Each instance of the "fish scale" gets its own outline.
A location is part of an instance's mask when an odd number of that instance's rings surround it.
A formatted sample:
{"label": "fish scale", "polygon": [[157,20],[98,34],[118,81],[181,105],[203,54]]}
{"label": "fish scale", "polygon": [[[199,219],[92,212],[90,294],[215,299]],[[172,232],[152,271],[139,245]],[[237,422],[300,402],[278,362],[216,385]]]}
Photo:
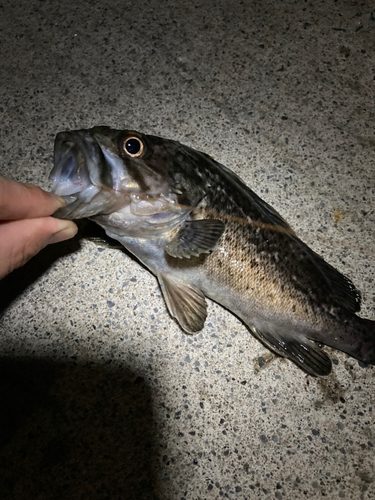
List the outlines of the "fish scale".
{"label": "fish scale", "polygon": [[[273,231],[266,228],[259,227],[260,222],[270,223],[262,214],[253,208],[250,214],[244,212],[241,207],[234,203],[232,198],[228,198],[223,191],[219,201],[215,195],[206,203],[212,207],[212,211],[219,219],[222,211],[224,212],[223,222],[227,221],[225,231],[222,237],[217,251],[212,253],[205,261],[205,267],[208,273],[213,275],[217,274],[221,282],[236,289],[242,296],[252,299],[261,297],[262,302],[279,308],[281,312],[296,313],[301,307],[306,316],[308,298],[314,295],[312,288],[314,284],[309,275],[309,282],[305,289],[305,294],[301,293],[298,284],[304,276],[293,280],[294,273],[298,273],[301,269],[292,264],[294,259],[300,257],[301,252],[299,248],[288,240],[289,236],[281,232],[282,227],[275,227]],[[327,300],[320,282],[317,287],[321,293],[323,299]],[[242,219],[242,223],[229,222],[231,218]],[[252,225],[252,220],[258,221],[258,227]],[[203,214],[208,218],[209,214]]]}
{"label": "fish scale", "polygon": [[327,375],[331,370],[331,361],[319,344],[325,344],[345,352],[366,364],[375,364],[375,322],[358,317],[355,313],[360,310],[360,294],[351,281],[328,264],[299,239],[284,219],[276,211],[245,185],[239,177],[207,155],[174,141],[129,130],[115,130],[108,127],[95,127],[91,129],[63,132],[57,135],[55,143],[55,166],[51,173],[52,191],[66,199],[68,205],[58,211],[54,216],[71,219],[88,217],[104,228],[108,235],[117,240],[132,253],[157,277],[169,312],[186,332],[190,334],[203,329],[207,314],[207,296],[236,314],[262,342],[274,352],[291,360],[311,375]]}
{"label": "fish scale", "polygon": [[[246,224],[227,223],[225,231],[220,241],[218,249],[206,258],[204,264],[205,271],[208,276],[216,276],[219,284],[229,287],[238,293],[238,297],[250,314],[255,305],[276,311],[281,315],[293,315],[302,319],[311,321],[314,311],[308,296],[308,290],[304,295],[298,288],[289,275],[292,270],[287,264],[282,267],[276,261],[275,255],[280,254],[279,261],[283,259],[283,252],[279,249],[281,242],[269,230],[263,230],[263,235],[261,228],[251,229]],[[268,248],[268,252],[260,249],[261,248]],[[269,239],[275,239],[272,244]],[[216,296],[210,295],[214,300]],[[267,233],[271,233],[267,239]],[[263,244],[267,243],[267,247]]]}

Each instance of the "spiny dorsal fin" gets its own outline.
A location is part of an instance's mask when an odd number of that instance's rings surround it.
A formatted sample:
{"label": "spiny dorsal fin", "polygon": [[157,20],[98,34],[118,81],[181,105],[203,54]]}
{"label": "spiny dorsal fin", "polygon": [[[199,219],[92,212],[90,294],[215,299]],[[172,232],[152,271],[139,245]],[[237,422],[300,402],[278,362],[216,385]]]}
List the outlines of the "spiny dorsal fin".
{"label": "spiny dorsal fin", "polygon": [[159,274],[158,278],[169,313],[177,320],[180,325],[186,332],[191,333],[198,331],[202,329],[207,315],[207,305],[205,297],[201,291],[187,283],[163,274]]}

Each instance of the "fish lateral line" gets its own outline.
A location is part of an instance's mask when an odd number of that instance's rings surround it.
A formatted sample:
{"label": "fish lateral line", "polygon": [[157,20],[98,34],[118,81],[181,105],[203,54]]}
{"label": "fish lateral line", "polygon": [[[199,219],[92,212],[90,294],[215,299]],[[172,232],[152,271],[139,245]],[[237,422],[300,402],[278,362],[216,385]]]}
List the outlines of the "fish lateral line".
{"label": "fish lateral line", "polygon": [[[271,231],[291,235],[296,235],[295,231],[291,228],[287,228],[277,225],[248,219],[241,217],[233,216],[215,211],[204,209],[200,209],[196,207],[179,204],[175,206],[181,209],[193,211],[197,213],[204,213],[213,217],[223,219],[229,222],[235,222],[246,225],[250,225],[257,228]],[[130,194],[126,190],[113,188],[96,184],[92,181],[92,185],[96,188],[111,192],[114,192],[126,195]],[[150,196],[137,195],[140,200],[149,200]],[[82,188],[81,180],[79,176],[80,165],[76,172]],[[170,202],[165,197],[165,201]]]}

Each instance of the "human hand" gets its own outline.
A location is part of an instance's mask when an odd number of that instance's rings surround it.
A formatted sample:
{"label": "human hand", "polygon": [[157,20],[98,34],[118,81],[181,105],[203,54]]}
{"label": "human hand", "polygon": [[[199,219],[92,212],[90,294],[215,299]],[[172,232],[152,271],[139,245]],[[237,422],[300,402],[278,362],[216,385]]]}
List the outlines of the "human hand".
{"label": "human hand", "polygon": [[49,244],[60,242],[73,237],[77,232],[77,226],[71,221],[57,219],[49,216],[65,204],[64,200],[54,194],[48,193],[33,184],[23,184],[0,176],[0,280],[15,269],[23,265],[32,257]]}

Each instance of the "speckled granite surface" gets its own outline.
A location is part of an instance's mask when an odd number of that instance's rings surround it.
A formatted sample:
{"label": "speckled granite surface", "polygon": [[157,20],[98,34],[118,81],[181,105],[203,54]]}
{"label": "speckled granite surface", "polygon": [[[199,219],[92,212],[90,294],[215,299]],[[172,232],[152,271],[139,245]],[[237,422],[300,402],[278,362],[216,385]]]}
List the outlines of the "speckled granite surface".
{"label": "speckled granite surface", "polygon": [[[102,247],[78,237],[73,241],[51,247],[0,284],[0,423],[0,499],[216,499],[375,498],[374,448],[375,436],[374,368],[364,369],[342,353],[330,351],[335,367],[328,379],[312,380],[291,363],[272,357],[233,315],[211,302],[205,330],[191,337],[184,335],[166,311],[155,278],[121,250]],[[104,124],[119,128],[131,128],[175,139],[206,152],[237,172],[254,190],[281,213],[304,240],[356,283],[363,294],[363,315],[375,320],[374,249],[375,166],[374,161],[375,11],[368,2],[343,1],[305,2],[214,2],[87,0],[76,2],[5,0],[0,6],[0,126],[1,174],[49,188],[54,135],[61,130]]]}

